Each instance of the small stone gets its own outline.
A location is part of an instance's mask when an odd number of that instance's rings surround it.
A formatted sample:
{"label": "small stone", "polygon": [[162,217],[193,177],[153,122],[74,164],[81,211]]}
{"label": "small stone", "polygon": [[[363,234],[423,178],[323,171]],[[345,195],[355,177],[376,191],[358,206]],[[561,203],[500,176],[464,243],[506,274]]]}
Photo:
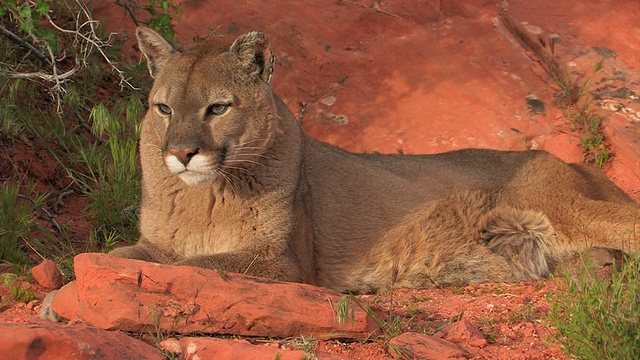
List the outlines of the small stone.
{"label": "small stone", "polygon": [[33,300],[28,303],[27,302],[26,308],[29,310],[33,310],[41,303],[37,300]]}
{"label": "small stone", "polygon": [[62,275],[60,271],[57,267],[54,262],[48,259],[44,259],[40,264],[32,268],[32,274],[35,280],[42,286],[47,289],[53,290],[58,289],[63,285],[63,279]]}
{"label": "small stone", "polygon": [[336,97],[334,96],[327,96],[321,100],[321,103],[327,106],[329,106],[333,105],[336,101]]}
{"label": "small stone", "polygon": [[174,354],[180,354],[183,352],[182,351],[179,340],[175,338],[171,338],[164,340],[159,343],[159,347],[162,351],[167,352]]}
{"label": "small stone", "polygon": [[424,359],[441,360],[455,358],[468,358],[469,354],[458,345],[442,339],[435,337],[417,333],[408,332],[395,337],[389,341],[392,347],[391,355],[397,358]]}
{"label": "small stone", "polygon": [[487,341],[479,330],[475,326],[465,319],[451,324],[447,326],[437,334],[438,337],[458,344],[464,347],[470,346],[482,348],[487,345]]}

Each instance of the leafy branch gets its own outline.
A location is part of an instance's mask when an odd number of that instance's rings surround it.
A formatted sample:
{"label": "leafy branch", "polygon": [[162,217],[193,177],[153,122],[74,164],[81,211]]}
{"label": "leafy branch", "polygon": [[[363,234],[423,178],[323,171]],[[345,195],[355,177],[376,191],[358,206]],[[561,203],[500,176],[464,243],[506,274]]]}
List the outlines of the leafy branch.
{"label": "leafy branch", "polygon": [[[121,87],[126,86],[135,89],[113,58],[106,53],[105,49],[112,45],[113,32],[104,40],[98,33],[99,22],[93,18],[86,4],[80,0],[76,0],[72,2],[62,1],[56,4],[46,0],[30,0],[19,4],[16,0],[0,0],[2,5],[0,9],[0,16],[2,20],[8,19],[10,24],[15,25],[13,30],[0,24],[0,33],[24,49],[44,64],[40,68],[24,71],[24,65],[11,67],[3,63],[0,69],[0,75],[8,78],[19,79],[39,80],[49,84],[49,93],[56,102],[58,113],[62,111],[62,100],[66,92],[69,82],[79,72],[86,68],[93,54],[99,54],[119,78]],[[56,23],[50,15],[51,11],[50,5],[73,8],[74,19],[69,27]],[[73,46],[73,52],[62,49],[63,42],[70,42]],[[70,69],[68,64],[72,64]]]}

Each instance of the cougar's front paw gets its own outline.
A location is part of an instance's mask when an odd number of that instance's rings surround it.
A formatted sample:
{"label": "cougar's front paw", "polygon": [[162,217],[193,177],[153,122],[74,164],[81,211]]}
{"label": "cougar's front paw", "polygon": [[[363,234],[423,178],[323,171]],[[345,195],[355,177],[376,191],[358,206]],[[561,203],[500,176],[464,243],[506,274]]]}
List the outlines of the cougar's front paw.
{"label": "cougar's front paw", "polygon": [[39,312],[39,317],[44,320],[48,320],[54,322],[61,322],[63,319],[53,310],[51,306],[55,296],[58,292],[58,290],[55,290],[48,293],[44,299]]}

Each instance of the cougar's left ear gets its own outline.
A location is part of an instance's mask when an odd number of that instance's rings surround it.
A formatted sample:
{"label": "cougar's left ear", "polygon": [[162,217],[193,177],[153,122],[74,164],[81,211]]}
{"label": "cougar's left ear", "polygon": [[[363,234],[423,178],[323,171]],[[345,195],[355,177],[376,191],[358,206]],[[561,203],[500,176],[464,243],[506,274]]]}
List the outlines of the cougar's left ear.
{"label": "cougar's left ear", "polygon": [[241,36],[231,45],[230,52],[236,55],[241,64],[246,68],[247,72],[259,76],[264,82],[269,83],[271,80],[275,66],[275,58],[269,41],[265,35],[261,32],[250,32]]}
{"label": "cougar's left ear", "polygon": [[165,66],[179,49],[179,47],[166,40],[157,32],[145,26],[141,26],[136,29],[136,35],[140,49],[147,59],[150,74],[154,79]]}

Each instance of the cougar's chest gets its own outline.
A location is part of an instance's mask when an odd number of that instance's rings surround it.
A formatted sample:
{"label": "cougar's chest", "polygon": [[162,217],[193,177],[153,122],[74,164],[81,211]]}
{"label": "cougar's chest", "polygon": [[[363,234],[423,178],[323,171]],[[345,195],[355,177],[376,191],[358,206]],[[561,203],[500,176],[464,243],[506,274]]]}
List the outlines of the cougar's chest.
{"label": "cougar's chest", "polygon": [[252,210],[252,206],[237,200],[225,200],[215,197],[212,191],[205,186],[175,188],[157,197],[150,196],[146,199],[141,218],[141,230],[146,237],[156,239],[182,256],[188,257],[213,254],[241,250],[250,245],[254,230],[258,227],[258,220]]}

